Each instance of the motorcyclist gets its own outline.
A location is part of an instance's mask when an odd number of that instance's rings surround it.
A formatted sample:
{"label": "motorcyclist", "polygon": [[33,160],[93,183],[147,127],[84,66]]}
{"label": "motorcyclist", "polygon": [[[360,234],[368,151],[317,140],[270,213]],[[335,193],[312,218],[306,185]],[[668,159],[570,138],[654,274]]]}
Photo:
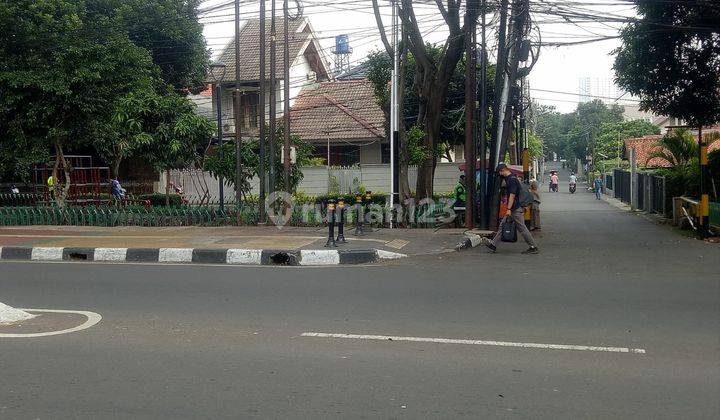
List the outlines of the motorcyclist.
{"label": "motorcyclist", "polygon": [[577,176],[573,173],[572,172],[569,178],[569,188],[571,192],[574,192],[576,187],[577,180]]}

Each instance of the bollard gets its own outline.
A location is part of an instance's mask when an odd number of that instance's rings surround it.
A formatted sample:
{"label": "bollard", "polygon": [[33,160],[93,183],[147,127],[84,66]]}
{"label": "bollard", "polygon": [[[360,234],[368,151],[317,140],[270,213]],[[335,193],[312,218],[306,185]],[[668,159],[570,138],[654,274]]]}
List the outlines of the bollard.
{"label": "bollard", "polygon": [[335,200],[329,199],[327,205],[327,211],[328,227],[329,231],[328,235],[328,239],[324,247],[329,247],[331,246],[335,247],[337,246],[334,235],[335,209]]}
{"label": "bollard", "polygon": [[[369,207],[371,203],[372,196],[372,192],[370,191],[366,191],[365,194],[365,208],[363,217],[365,214],[369,214]],[[364,227],[364,232],[372,232],[372,228],[369,224],[367,227]]]}
{"label": "bollard", "polygon": [[339,212],[339,217],[340,219],[338,223],[338,234],[336,242],[343,243],[347,243],[344,234],[344,222],[345,204],[344,199],[340,198],[337,205]]}
{"label": "bollard", "polygon": [[357,214],[356,215],[356,223],[355,236],[359,236],[364,234],[363,228],[364,212],[362,201],[363,197],[359,193],[355,197],[355,205]]}

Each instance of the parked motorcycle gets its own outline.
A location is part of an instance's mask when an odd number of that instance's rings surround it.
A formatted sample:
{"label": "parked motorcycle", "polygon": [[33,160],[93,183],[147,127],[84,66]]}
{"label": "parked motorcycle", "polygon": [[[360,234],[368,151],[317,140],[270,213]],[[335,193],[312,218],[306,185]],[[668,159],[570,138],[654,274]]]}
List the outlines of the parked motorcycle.
{"label": "parked motorcycle", "polygon": [[572,195],[573,194],[576,192],[576,185],[575,183],[571,183],[570,185],[569,183],[569,191]]}

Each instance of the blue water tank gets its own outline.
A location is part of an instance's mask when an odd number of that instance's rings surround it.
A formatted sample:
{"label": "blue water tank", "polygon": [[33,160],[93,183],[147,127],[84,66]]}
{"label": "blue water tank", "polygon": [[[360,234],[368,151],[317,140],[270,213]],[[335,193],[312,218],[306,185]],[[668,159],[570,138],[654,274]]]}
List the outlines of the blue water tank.
{"label": "blue water tank", "polygon": [[341,35],[337,35],[335,38],[336,42],[335,51],[336,54],[350,54],[350,50],[349,41],[348,35],[345,34]]}

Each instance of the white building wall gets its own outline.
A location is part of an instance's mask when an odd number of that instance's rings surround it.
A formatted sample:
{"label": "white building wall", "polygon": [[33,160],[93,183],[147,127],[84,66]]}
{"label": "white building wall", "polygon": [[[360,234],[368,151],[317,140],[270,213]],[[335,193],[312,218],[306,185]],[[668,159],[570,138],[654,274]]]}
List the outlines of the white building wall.
{"label": "white building wall", "polygon": [[[343,193],[348,193],[353,179],[357,178],[366,189],[378,193],[388,193],[390,189],[389,164],[364,164],[357,167],[343,169],[333,168],[329,173],[327,167],[303,167],[304,177],[297,190],[312,196],[327,194],[329,190],[329,179],[331,175],[344,180],[341,187]],[[201,201],[206,186],[210,197],[210,202],[215,203],[219,202],[219,181],[209,173],[198,170],[187,170],[185,171],[171,171],[170,177],[172,181],[183,187],[185,197],[192,203]],[[439,194],[451,192],[455,185],[460,174],[457,163],[439,163],[436,168],[434,179],[435,192]],[[415,186],[417,178],[417,167],[410,167],[408,177],[411,190],[415,190]],[[226,203],[234,202],[234,188],[226,184],[224,191]],[[155,189],[158,192],[164,193],[165,185],[165,174],[162,173]],[[256,176],[251,182],[252,186],[252,195],[259,195],[259,180]],[[341,171],[348,171],[347,177],[342,175]]]}

